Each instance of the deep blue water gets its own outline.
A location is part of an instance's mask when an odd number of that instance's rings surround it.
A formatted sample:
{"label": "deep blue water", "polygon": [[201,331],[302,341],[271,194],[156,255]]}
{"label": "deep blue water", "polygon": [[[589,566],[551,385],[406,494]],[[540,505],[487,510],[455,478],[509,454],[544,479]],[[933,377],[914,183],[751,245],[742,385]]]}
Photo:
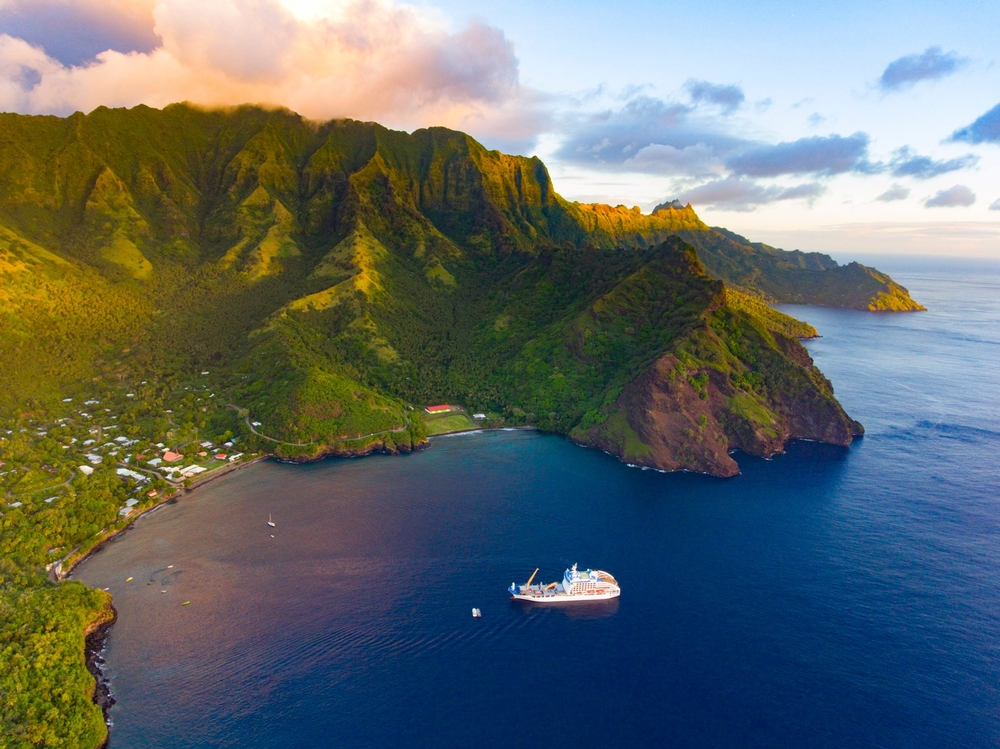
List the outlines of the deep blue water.
{"label": "deep blue water", "polygon": [[[739,457],[742,475],[730,480],[638,470],[557,437],[524,432],[498,432],[436,439],[432,449],[412,456],[339,460],[303,467],[266,463],[241,471],[149,516],[78,570],[79,579],[112,590],[120,617],[109,638],[107,660],[115,696],[111,749],[205,747],[985,747],[1000,742],[1000,268],[922,264],[888,268],[932,311],[917,315],[880,315],[806,307],[788,309],[816,325],[823,337],[807,345],[851,415],[865,423],[869,434],[847,450],[801,442],[771,461]],[[539,566],[550,581],[572,562],[610,570],[624,588],[617,604],[587,609],[533,609],[510,603],[504,589]],[[278,523],[272,540],[265,522],[269,511]]]}

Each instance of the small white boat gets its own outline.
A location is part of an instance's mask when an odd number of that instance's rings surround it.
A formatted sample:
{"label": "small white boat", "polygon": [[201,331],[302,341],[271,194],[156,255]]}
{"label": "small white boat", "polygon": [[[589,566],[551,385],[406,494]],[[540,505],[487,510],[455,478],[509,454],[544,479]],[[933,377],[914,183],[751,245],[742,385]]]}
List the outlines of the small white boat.
{"label": "small white boat", "polygon": [[480,618],[482,617],[482,613],[480,609],[476,607],[472,608],[472,614],[473,618]]}
{"label": "small white boat", "polygon": [[615,598],[620,595],[620,586],[611,574],[601,570],[593,570],[579,571],[576,564],[565,571],[562,581],[547,584],[539,583],[532,585],[532,581],[539,570],[537,568],[525,584],[512,583],[508,591],[514,599],[542,603],[562,603],[604,600]]}
{"label": "small white boat", "polygon": [[269,518],[267,522],[267,525],[271,527],[275,527],[275,524],[272,519],[271,514],[270,512],[269,514]]}

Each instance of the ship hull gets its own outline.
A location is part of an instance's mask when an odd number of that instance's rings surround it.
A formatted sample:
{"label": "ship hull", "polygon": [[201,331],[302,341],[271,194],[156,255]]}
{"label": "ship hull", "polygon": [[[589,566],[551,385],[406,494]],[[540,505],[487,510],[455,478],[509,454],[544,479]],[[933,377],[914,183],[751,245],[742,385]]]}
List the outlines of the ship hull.
{"label": "ship hull", "polygon": [[517,593],[512,595],[513,599],[541,604],[583,603],[597,601],[607,600],[619,597],[621,591],[602,591],[595,593],[589,593],[571,594],[561,593],[548,595],[536,594],[538,595]]}

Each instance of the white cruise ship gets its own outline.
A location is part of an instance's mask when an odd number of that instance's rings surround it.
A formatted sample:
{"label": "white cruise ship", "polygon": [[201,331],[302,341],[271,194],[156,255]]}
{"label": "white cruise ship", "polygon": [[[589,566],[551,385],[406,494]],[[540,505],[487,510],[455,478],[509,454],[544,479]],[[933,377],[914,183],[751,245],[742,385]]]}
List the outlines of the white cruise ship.
{"label": "white cruise ship", "polygon": [[602,570],[591,570],[579,571],[576,564],[565,571],[562,581],[547,584],[539,583],[532,585],[532,581],[539,570],[537,568],[525,584],[512,583],[509,589],[510,594],[516,599],[540,603],[555,603],[606,600],[620,596],[620,587],[612,575]]}

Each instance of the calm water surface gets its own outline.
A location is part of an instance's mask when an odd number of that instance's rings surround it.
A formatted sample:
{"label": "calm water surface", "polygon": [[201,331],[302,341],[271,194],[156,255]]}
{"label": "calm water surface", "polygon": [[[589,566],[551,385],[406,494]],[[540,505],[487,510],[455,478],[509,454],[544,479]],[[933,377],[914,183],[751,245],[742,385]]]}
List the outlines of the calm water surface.
{"label": "calm water surface", "polygon": [[[798,306],[788,310],[814,323],[824,337],[807,345],[849,412],[865,424],[869,435],[847,450],[800,442],[772,461],[739,457],[742,475],[730,480],[638,470],[555,437],[523,432],[498,432],[436,439],[432,449],[408,457],[329,461],[301,468],[268,462],[241,471],[154,513],[79,569],[80,580],[112,590],[120,616],[108,639],[107,660],[115,696],[111,749],[214,747],[619,747],[982,747],[1000,745],[1000,267],[945,269],[912,265],[889,269],[932,311],[896,317]],[[505,588],[540,565],[542,579],[553,580],[572,562],[612,570],[624,588],[618,603],[581,609],[526,608],[508,601]]]}

